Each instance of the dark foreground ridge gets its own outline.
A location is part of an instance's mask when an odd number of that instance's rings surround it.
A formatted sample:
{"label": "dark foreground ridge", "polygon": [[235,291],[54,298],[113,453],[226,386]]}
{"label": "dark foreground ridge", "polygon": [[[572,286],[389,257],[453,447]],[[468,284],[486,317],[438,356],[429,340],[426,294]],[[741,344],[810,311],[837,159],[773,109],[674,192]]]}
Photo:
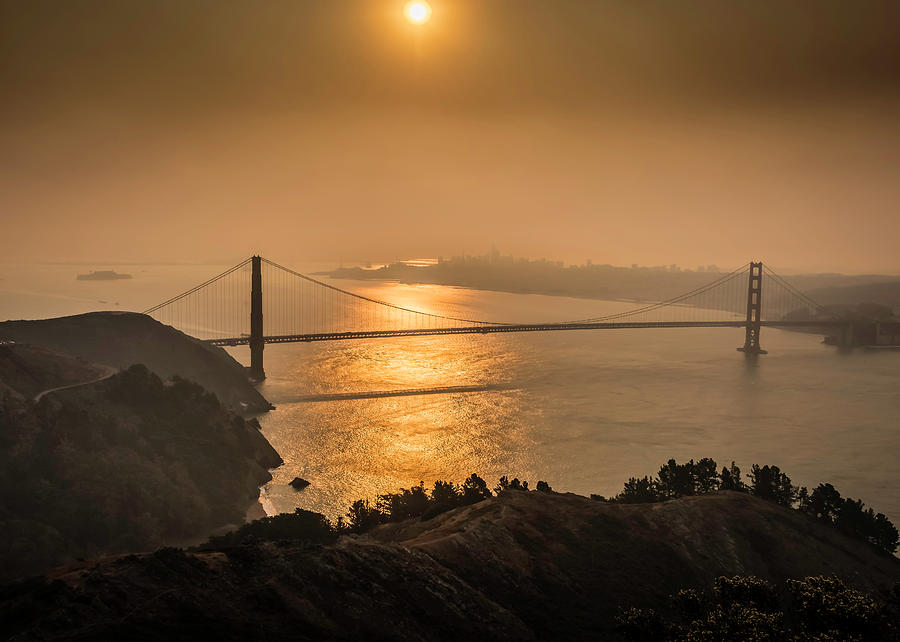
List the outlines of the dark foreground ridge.
{"label": "dark foreground ridge", "polygon": [[0,345],[0,582],[32,574],[72,559],[111,553],[151,550],[159,546],[200,541],[216,529],[242,523],[249,507],[258,500],[258,487],[272,479],[268,469],[282,464],[279,456],[263,437],[255,420],[247,420],[223,407],[216,397],[197,384],[178,378],[165,382],[141,365],[105,375],[91,364],[27,345]]}
{"label": "dark foreground ridge", "polygon": [[728,492],[636,505],[601,502],[575,495],[507,490],[495,497],[434,516],[378,526],[364,535],[345,536],[327,545],[295,540],[253,542],[189,553],[171,549],[86,564],[58,571],[48,579],[35,579],[6,587],[0,594],[2,635],[47,639],[276,639],[288,633],[292,639],[375,639],[430,640],[474,638],[504,640],[551,639],[604,639],[621,635],[624,613],[632,628],[645,626],[646,612],[622,609],[658,609],[683,588],[710,588],[719,576],[755,576],[769,583],[820,575],[837,576],[848,586],[874,595],[900,580],[900,562],[810,516],[744,493]]}
{"label": "dark foreground ridge", "polygon": [[118,312],[98,312],[81,315],[30,321],[9,321],[0,323],[0,339],[35,345],[96,363],[123,369],[138,363],[143,364],[165,381],[176,375],[196,382],[215,394],[226,405],[238,412],[245,414],[264,412],[272,407],[249,382],[243,367],[222,349],[210,346],[142,314]]}

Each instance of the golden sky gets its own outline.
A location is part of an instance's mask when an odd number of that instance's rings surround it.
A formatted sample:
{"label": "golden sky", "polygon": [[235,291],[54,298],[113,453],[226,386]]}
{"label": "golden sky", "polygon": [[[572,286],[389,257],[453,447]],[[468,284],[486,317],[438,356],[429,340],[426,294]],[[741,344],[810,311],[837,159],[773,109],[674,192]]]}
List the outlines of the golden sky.
{"label": "golden sky", "polygon": [[493,243],[504,253],[616,264],[737,265],[756,257],[791,269],[900,272],[900,126],[900,42],[896,37],[900,6],[896,1],[762,0],[752,2],[625,0],[433,0],[431,21],[416,27],[403,20],[404,0],[134,0],[0,1],[0,218],[0,253],[8,260],[231,260],[259,252],[278,260],[372,260],[485,252]]}

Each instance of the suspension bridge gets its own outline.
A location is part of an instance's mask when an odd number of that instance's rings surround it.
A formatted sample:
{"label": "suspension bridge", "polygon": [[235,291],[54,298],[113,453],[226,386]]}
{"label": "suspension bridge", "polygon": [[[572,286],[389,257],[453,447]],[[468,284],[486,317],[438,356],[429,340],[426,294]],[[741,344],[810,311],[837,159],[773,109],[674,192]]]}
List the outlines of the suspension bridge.
{"label": "suspension bridge", "polygon": [[826,314],[821,307],[761,262],[751,262],[733,271],[713,278],[709,283],[668,300],[642,305],[624,311],[589,318],[541,323],[515,323],[468,319],[443,309],[413,309],[345,290],[255,255],[203,283],[143,312],[159,321],[217,347],[248,345],[251,353],[250,378],[262,380],[265,376],[263,357],[265,344],[422,336],[615,329],[712,327],[745,329],[745,343],[737,349],[749,355],[766,354],[760,344],[761,327],[790,328],[841,328],[842,341],[850,342],[849,324]]}

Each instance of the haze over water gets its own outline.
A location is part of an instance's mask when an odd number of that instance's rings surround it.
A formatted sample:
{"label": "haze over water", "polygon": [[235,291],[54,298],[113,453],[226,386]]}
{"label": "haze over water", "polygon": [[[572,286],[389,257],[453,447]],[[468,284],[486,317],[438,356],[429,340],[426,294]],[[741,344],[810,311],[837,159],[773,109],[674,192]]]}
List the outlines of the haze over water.
{"label": "haze over water", "polygon": [[[285,460],[264,492],[266,511],[281,512],[300,507],[338,517],[355,500],[438,479],[460,482],[474,471],[493,484],[500,475],[550,483],[557,490],[613,496],[628,477],[654,474],[667,459],[714,458],[721,466],[735,460],[746,474],[753,463],[778,465],[799,486],[828,482],[894,520],[900,518],[895,457],[900,448],[899,354],[857,351],[847,354],[821,343],[821,335],[765,329],[761,341],[770,354],[750,361],[734,349],[743,342],[743,330],[693,328],[531,333],[486,336],[405,338],[368,341],[270,346],[266,349],[267,379],[260,390],[278,409],[260,418],[264,433]],[[433,286],[351,284],[350,288],[384,300],[449,305],[469,317],[495,319],[501,309],[523,321],[570,319],[632,307],[625,303],[475,291]],[[500,388],[475,392],[328,401],[299,400],[308,395],[470,385]],[[287,485],[297,475],[312,483],[299,493]],[[234,356],[248,360],[242,348]]]}
{"label": "haze over water", "polygon": [[[894,463],[900,448],[900,353],[842,352],[821,343],[821,335],[763,329],[762,344],[770,353],[751,362],[734,349],[743,343],[743,330],[688,328],[417,337],[327,343],[267,345],[265,352],[267,379],[259,389],[278,409],[259,418],[265,435],[285,460],[264,492],[268,512],[314,509],[336,519],[354,500],[437,479],[460,481],[475,471],[493,485],[504,474],[535,482],[546,479],[556,490],[613,495],[628,477],[654,474],[665,460],[713,457],[721,467],[734,459],[746,474],[753,463],[778,465],[798,485],[834,484],[845,496],[856,497],[894,521],[900,521],[899,474]],[[225,265],[99,265],[134,274],[134,280],[87,282],[73,279],[88,266],[59,265],[3,266],[0,275],[0,318],[36,318],[106,309],[142,310],[223,270]],[[415,286],[334,281],[335,285],[376,298],[422,309],[436,308],[465,317],[501,321],[553,321],[582,318],[634,307],[629,303],[501,293],[429,285]],[[308,395],[415,389],[446,386],[490,386],[496,389],[476,392],[314,402],[297,400]],[[299,493],[286,484],[298,475],[312,483]],[[246,347],[229,350],[241,363],[250,363]],[[296,266],[306,273],[331,266],[309,264]]]}

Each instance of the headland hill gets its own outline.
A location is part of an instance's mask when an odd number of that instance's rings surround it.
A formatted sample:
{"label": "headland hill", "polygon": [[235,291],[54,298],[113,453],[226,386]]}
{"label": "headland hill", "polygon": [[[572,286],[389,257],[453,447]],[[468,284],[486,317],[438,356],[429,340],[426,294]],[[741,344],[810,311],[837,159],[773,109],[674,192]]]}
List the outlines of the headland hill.
{"label": "headland hill", "polygon": [[[363,637],[422,640],[457,639],[464,634],[491,639],[681,639],[697,626],[717,631],[844,636],[870,633],[886,640],[896,633],[900,574],[896,529],[886,518],[827,484],[800,490],[775,466],[754,466],[749,475],[708,460],[664,464],[656,475],[627,480],[616,498],[582,497],[502,477],[495,487],[478,477],[411,488],[354,503],[337,523],[307,511],[243,522],[280,459],[250,416],[272,408],[248,381],[243,367],[228,354],[140,314],[106,312],[54,319],[0,323],[0,521],[3,537],[0,631],[5,639],[191,639],[212,635],[225,640],[269,638],[288,629],[299,639],[359,639]],[[832,621],[798,607],[808,595],[818,596]]]}
{"label": "headland hill", "polygon": [[0,322],[0,530],[4,534],[0,557],[0,579],[7,580],[80,557],[153,549],[157,546],[195,542],[222,528],[243,523],[249,509],[258,508],[259,487],[271,479],[269,471],[282,461],[263,436],[253,415],[270,409],[270,404],[250,385],[243,368],[222,349],[214,348],[141,314],[108,312],[45,320]]}

